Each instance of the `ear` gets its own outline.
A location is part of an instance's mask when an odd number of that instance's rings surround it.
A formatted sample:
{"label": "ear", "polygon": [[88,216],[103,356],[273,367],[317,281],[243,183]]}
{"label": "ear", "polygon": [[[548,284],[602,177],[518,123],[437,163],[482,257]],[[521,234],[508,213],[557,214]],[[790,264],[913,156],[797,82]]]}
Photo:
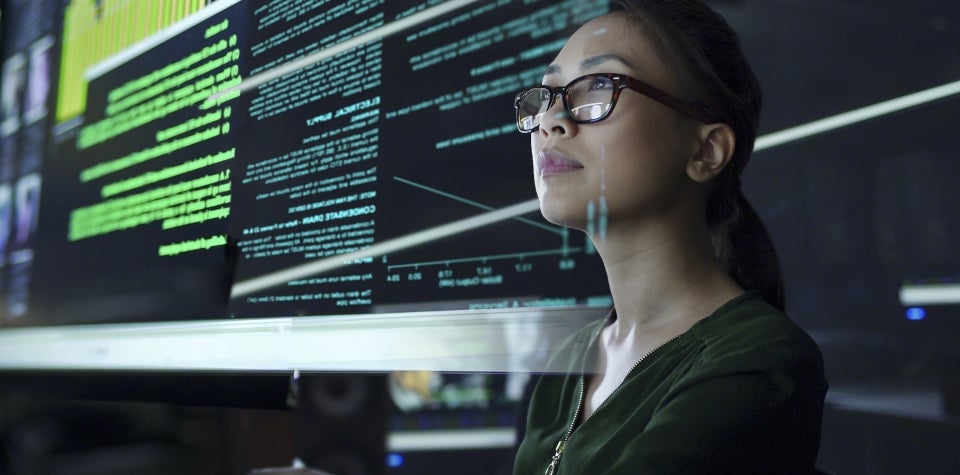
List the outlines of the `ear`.
{"label": "ear", "polygon": [[687,163],[687,175],[696,182],[705,183],[717,176],[729,162],[735,149],[736,142],[735,133],[729,125],[721,123],[703,125],[699,129],[699,146],[697,150]]}

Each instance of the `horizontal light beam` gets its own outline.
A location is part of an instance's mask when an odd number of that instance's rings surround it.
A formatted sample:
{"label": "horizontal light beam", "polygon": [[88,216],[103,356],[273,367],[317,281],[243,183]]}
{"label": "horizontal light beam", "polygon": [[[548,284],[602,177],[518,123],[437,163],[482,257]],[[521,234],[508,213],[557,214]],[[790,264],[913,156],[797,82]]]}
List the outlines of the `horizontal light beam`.
{"label": "horizontal light beam", "polygon": [[549,366],[551,361],[568,361],[571,356],[554,345],[605,312],[605,308],[579,307],[527,307],[475,310],[229,319],[187,322],[135,323],[6,329],[0,331],[0,370],[93,370],[170,371],[365,371],[423,370],[451,372],[550,372],[563,370]]}
{"label": "horizontal light beam", "polygon": [[467,449],[486,449],[509,448],[514,446],[516,439],[516,431],[511,428],[487,428],[483,429],[433,430],[392,432],[387,434],[387,451],[398,452],[425,451]]}
{"label": "horizontal light beam", "polygon": [[960,304],[960,283],[947,283],[943,284],[906,284],[902,285],[899,291],[899,297],[901,304],[906,307],[912,306],[929,305],[943,305]]}
{"label": "horizontal light beam", "polygon": [[281,65],[256,75],[243,79],[239,85],[219,91],[208,98],[204,104],[215,103],[220,97],[238,92],[243,93],[266,83],[354,48],[392,35],[461,8],[479,0],[450,0],[441,4],[385,25],[381,27],[290,62]]}
{"label": "horizontal light beam", "polygon": [[386,255],[404,249],[427,243],[539,210],[539,199],[530,200],[471,217],[413,233],[373,245],[367,248],[322,259],[237,283],[232,287],[231,296],[235,298],[246,295],[294,280],[326,272],[346,265],[357,260]]}
{"label": "horizontal light beam", "polygon": [[840,128],[909,108],[960,94],[960,80],[946,84],[843,113],[786,129],[759,137],[755,141],[754,151],[759,151],[819,134],[832,131]]}

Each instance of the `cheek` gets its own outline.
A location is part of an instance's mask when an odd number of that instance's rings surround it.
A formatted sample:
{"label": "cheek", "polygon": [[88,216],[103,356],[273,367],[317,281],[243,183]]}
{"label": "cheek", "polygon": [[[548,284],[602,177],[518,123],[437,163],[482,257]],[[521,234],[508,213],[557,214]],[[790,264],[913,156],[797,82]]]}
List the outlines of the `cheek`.
{"label": "cheek", "polygon": [[541,142],[536,133],[532,133],[530,142],[531,148],[531,164],[535,173],[536,162],[536,158],[541,150],[542,146]]}
{"label": "cheek", "polygon": [[610,140],[605,146],[605,152],[600,158],[597,176],[611,219],[626,219],[643,215],[646,211],[664,207],[676,198],[676,193],[685,175],[685,158],[669,137],[676,134],[656,127],[634,127],[631,133],[620,131],[618,140]]}

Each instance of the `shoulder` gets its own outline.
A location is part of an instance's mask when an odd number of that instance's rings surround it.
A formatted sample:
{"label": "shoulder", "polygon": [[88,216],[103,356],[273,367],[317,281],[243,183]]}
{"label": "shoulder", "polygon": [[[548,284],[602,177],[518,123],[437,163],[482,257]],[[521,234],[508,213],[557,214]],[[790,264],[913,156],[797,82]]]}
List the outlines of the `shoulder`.
{"label": "shoulder", "polygon": [[740,372],[757,371],[787,373],[805,379],[822,379],[824,373],[822,356],[816,343],[809,335],[782,311],[770,305],[754,292],[749,292],[725,304],[713,314],[691,328],[691,335],[703,345],[700,356],[702,368],[707,371]]}
{"label": "shoulder", "polygon": [[544,373],[574,373],[579,374],[582,370],[585,356],[605,324],[610,318],[611,310],[600,317],[590,321],[553,345],[547,358],[547,362],[544,369]]}

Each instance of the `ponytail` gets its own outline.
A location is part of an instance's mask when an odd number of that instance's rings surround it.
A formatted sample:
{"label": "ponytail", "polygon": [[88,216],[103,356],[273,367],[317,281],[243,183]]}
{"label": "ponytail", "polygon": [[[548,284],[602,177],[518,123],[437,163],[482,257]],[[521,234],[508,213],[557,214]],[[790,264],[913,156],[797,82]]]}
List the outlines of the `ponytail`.
{"label": "ponytail", "polygon": [[734,281],[744,289],[755,290],[769,303],[780,310],[785,310],[784,291],[779,261],[772,239],[760,217],[742,193],[738,191],[733,206],[735,207],[723,222],[711,228],[710,236],[718,260]]}

